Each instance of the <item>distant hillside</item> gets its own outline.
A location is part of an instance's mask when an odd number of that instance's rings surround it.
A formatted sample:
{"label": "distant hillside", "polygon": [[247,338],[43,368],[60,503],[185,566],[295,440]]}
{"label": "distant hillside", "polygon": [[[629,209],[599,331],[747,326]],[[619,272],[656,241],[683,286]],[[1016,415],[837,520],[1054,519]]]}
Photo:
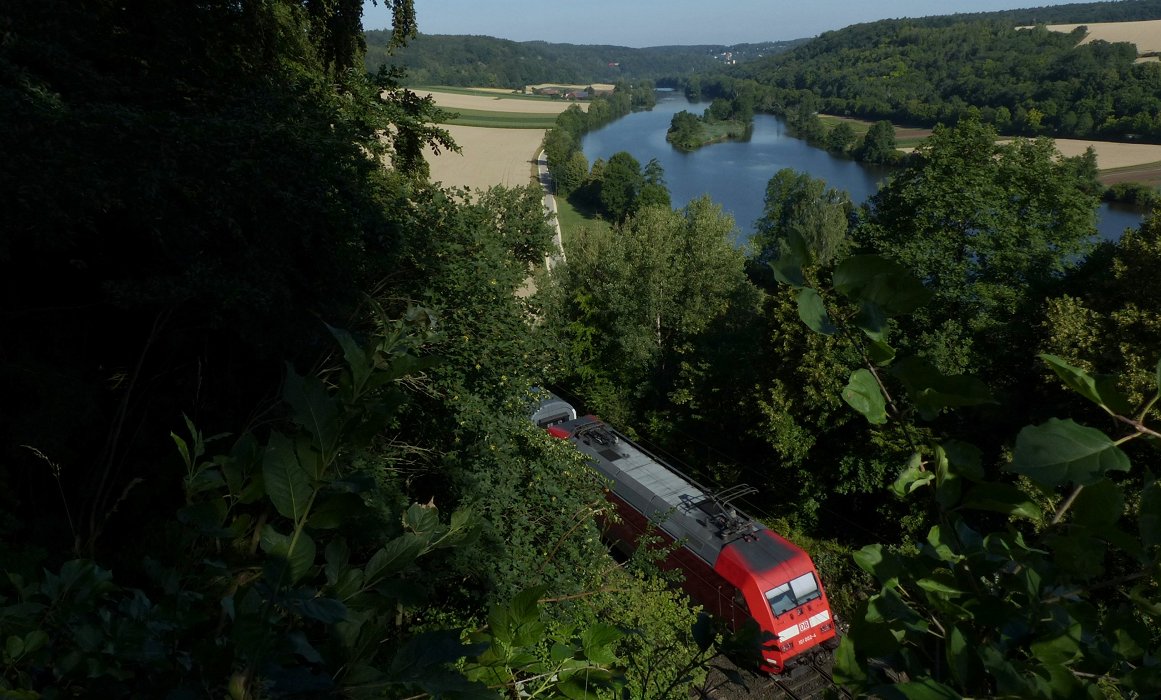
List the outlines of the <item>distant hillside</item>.
{"label": "distant hillside", "polygon": [[[1161,0],[1137,0],[916,19],[888,20],[856,25],[825,34],[790,51],[732,68],[731,76],[753,80],[768,91],[773,102],[802,104],[806,100],[816,111],[923,126],[974,115],[995,125],[1001,132],[1118,139],[1135,137],[1161,142],[1161,63],[1136,63],[1137,51],[1133,44],[1092,41],[1082,44],[1083,28],[1069,34],[1047,31],[1043,24],[1161,19]],[[1031,29],[1016,29],[1021,25],[1041,25]]]}
{"label": "distant hillside", "polygon": [[[645,48],[546,42],[542,41],[518,42],[486,36],[421,35],[393,56],[386,54],[389,32],[374,30],[366,32],[367,50],[365,62],[368,70],[375,71],[382,63],[406,68],[408,83],[519,88],[525,85],[550,82],[577,83],[612,83],[622,80],[658,80],[714,71],[726,65],[759,59],[786,50],[807,40],[733,45],[666,46]],[[581,30],[574,38],[582,42],[585,36]]]}

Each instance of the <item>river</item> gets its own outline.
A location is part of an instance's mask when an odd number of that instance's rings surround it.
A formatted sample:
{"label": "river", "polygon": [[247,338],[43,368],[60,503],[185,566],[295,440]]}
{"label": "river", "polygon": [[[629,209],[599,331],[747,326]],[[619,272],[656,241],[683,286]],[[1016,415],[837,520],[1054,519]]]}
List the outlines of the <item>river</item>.
{"label": "river", "polygon": [[[682,94],[660,92],[656,107],[650,111],[632,113],[584,136],[581,148],[590,162],[598,158],[605,159],[620,151],[630,152],[643,165],[655,157],[662,166],[674,206],[679,207],[705,194],[735,217],[738,241],[748,238],[762,212],[767,181],[781,168],[791,168],[825,180],[829,186],[846,191],[854,202],[863,202],[874,193],[890,173],[889,169],[835,157],[790,135],[783,120],[770,115],[756,115],[750,141],[713,144],[688,153],[673,148],[664,138],[673,115],[684,108],[699,115],[707,105],[691,103]],[[1131,207],[1102,204],[1098,212],[1097,229],[1102,238],[1115,240],[1128,228],[1136,228],[1142,222],[1142,212]]]}

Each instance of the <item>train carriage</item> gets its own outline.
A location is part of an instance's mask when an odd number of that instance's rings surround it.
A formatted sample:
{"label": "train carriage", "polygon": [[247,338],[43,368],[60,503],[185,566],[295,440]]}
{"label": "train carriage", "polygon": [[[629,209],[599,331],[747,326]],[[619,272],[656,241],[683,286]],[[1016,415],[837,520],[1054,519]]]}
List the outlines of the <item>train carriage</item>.
{"label": "train carriage", "polygon": [[610,525],[610,536],[632,547],[652,522],[655,532],[678,544],[664,565],[684,572],[686,593],[735,630],[752,619],[767,636],[763,646],[761,669],[779,675],[819,654],[828,653],[838,645],[834,621],[817,571],[807,553],[737,509],[730,500],[754,491],[743,486],[714,493],[673,468],[594,416],[575,417],[570,405],[553,397],[550,411],[554,420],[535,421],[553,436],[573,442],[589,459],[591,465],[614,484],[608,496],[617,507],[622,522]]}

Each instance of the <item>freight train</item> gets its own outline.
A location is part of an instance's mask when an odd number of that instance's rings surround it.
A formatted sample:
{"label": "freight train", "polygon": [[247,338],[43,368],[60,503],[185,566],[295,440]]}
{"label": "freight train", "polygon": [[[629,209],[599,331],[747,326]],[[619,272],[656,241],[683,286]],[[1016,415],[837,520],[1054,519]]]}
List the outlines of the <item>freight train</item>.
{"label": "freight train", "polygon": [[631,548],[648,529],[676,545],[664,565],[684,573],[683,587],[693,600],[737,631],[752,620],[763,634],[760,670],[780,675],[829,653],[838,646],[835,622],[816,568],[807,553],[738,509],[733,501],[756,491],[743,485],[715,492],[702,486],[594,416],[579,417],[571,405],[554,395],[540,402],[531,419],[555,437],[571,441],[588,459],[591,465],[613,484],[607,495],[620,514],[620,521],[606,524],[609,537]]}

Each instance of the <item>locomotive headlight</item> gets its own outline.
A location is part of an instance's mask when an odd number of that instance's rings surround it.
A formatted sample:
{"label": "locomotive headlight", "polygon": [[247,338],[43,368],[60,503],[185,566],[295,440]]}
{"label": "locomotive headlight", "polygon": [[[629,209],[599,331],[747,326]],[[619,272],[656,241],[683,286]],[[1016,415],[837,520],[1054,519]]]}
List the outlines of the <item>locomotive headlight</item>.
{"label": "locomotive headlight", "polygon": [[793,647],[793,642],[787,642],[781,644],[780,649],[781,651],[786,652],[790,651]]}
{"label": "locomotive headlight", "polygon": [[824,633],[829,631],[834,628],[832,622],[827,622],[820,627],[820,631]]}

